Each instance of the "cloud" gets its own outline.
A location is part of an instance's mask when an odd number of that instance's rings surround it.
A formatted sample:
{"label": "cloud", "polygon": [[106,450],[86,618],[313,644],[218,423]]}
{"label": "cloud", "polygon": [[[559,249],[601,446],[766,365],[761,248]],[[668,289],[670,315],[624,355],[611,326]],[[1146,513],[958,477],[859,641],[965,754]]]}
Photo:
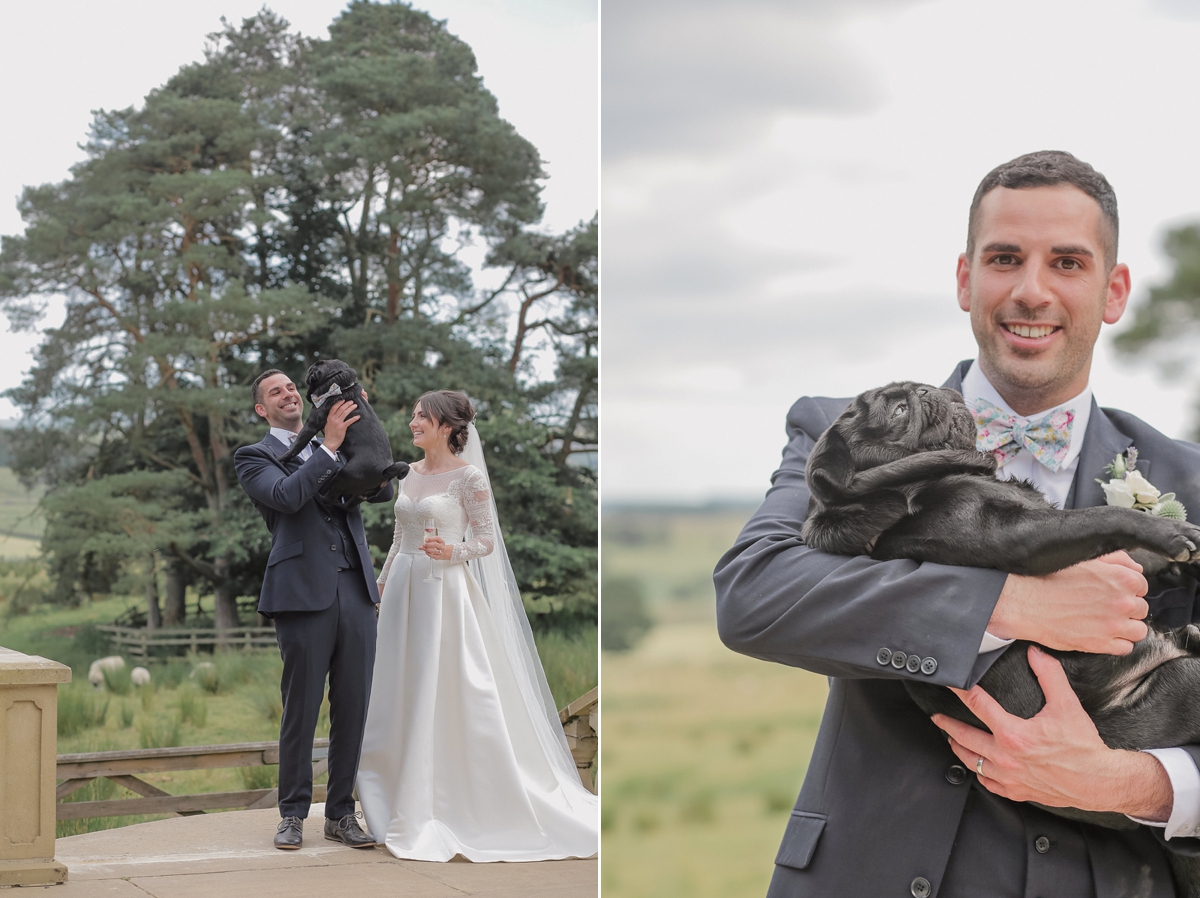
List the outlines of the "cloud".
{"label": "cloud", "polygon": [[844,20],[865,10],[911,5],[915,0],[815,0],[793,3],[765,0],[736,4],[711,0],[645,3],[641,0],[614,0],[606,3],[603,21],[603,151],[606,163],[631,153],[714,150],[756,137],[777,112],[854,113],[874,107],[883,97],[882,85],[869,64],[846,46],[839,33]]}
{"label": "cloud", "polygon": [[1160,13],[1170,17],[1188,20],[1200,19],[1200,5],[1194,0],[1151,0],[1150,8]]}

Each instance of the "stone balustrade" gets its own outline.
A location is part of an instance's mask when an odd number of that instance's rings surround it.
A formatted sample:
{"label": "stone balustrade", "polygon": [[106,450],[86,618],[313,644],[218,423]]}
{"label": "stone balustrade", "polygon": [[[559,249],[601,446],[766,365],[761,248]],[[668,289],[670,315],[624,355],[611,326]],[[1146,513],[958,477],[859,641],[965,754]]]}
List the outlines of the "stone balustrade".
{"label": "stone balustrade", "polygon": [[57,726],[57,685],[71,680],[71,669],[64,664],[0,647],[0,886],[56,884],[67,881],[67,867],[55,861]]}

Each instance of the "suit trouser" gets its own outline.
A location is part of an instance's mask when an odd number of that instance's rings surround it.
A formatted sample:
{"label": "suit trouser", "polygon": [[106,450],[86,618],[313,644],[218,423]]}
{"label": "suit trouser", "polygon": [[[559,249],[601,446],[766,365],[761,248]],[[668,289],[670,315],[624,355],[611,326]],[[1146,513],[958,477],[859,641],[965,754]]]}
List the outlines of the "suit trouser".
{"label": "suit trouser", "polygon": [[277,638],[284,664],[281,686],[283,710],[280,728],[279,807],[281,816],[307,817],[312,799],[312,750],[317,720],[328,675],[330,711],[329,775],[325,816],[332,820],[354,813],[353,789],[361,748],[376,647],[376,611],[360,569],[339,571],[337,595],[332,605],[320,611],[277,612],[274,616]]}

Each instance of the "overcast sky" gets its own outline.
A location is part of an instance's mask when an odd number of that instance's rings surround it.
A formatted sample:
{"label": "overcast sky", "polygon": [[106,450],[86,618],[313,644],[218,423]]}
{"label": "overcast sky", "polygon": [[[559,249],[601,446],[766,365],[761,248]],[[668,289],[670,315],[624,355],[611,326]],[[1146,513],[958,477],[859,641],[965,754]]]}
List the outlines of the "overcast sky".
{"label": "overcast sky", "polygon": [[[1131,0],[969,2],[721,0],[604,0],[602,41],[603,487],[605,501],[760,497],[780,456],[786,410],[799,395],[847,396],[898,378],[942,383],[958,360],[975,355],[967,317],[954,302],[954,261],[964,245],[968,203],[981,176],[1003,161],[1036,149],[1067,149],[1108,175],[1120,199],[1122,260],[1131,265],[1136,299],[1167,270],[1159,245],[1167,227],[1200,218],[1200,2]],[[1091,380],[1099,403],[1131,410],[1173,436],[1183,436],[1197,423],[1189,390],[1159,379],[1153,366],[1114,359],[1106,329]]]}
{"label": "overcast sky", "polygon": [[[0,144],[0,234],[19,233],[23,226],[15,207],[23,186],[64,180],[70,165],[84,157],[77,145],[85,139],[94,109],[133,106],[188,62],[202,59],[206,35],[220,29],[222,15],[234,23],[259,11],[264,0],[202,0],[167,4],[157,0],[40,0],[34,4],[11,1],[0,4],[0,115],[6,137]],[[498,98],[500,113],[539,149],[549,177],[544,190],[546,228],[559,232],[593,216],[598,203],[598,0],[418,0],[412,5],[448,22],[448,29],[473,47],[485,86]],[[266,4],[304,34],[325,37],[328,25],[346,6],[345,0],[270,0]],[[38,335],[9,333],[6,321],[0,316],[0,390],[19,383]],[[0,420],[16,415],[12,405],[0,397]],[[53,303],[44,324],[58,323]]]}

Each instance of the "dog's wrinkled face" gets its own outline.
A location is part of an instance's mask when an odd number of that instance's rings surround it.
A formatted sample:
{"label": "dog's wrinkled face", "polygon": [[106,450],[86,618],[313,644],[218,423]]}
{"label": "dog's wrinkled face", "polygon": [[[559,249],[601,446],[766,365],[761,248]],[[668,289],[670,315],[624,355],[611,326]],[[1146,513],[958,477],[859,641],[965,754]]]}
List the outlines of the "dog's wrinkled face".
{"label": "dog's wrinkled face", "polygon": [[945,449],[975,449],[976,429],[973,416],[958,392],[915,382],[897,382],[861,393],[834,425],[850,448],[855,468],[861,470],[922,452]]}
{"label": "dog's wrinkled face", "polygon": [[331,385],[335,384],[344,390],[349,387],[357,381],[357,372],[341,360],[331,359],[317,362],[310,366],[306,375],[307,394],[310,402],[314,402],[314,395],[326,393]]}

